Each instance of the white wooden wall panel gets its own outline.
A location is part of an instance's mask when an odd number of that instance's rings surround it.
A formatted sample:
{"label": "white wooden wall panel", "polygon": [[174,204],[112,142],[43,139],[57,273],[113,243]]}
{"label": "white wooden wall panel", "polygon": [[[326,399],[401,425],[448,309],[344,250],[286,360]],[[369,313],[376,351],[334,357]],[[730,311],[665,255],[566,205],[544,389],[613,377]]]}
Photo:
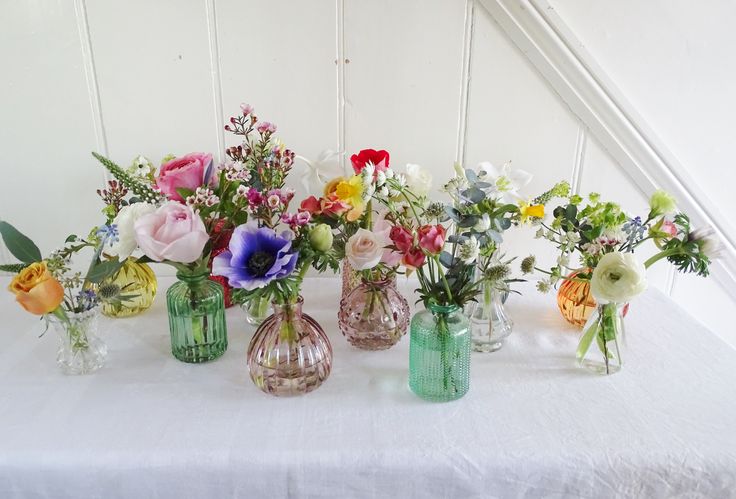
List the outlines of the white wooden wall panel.
{"label": "white wooden wall panel", "polygon": [[[297,154],[314,159],[324,149],[338,150],[337,89],[337,72],[336,49],[337,23],[336,2],[332,0],[318,0],[307,2],[240,0],[217,1],[215,8],[219,46],[224,120],[239,111],[241,101],[255,105],[257,115],[276,124],[278,129],[277,135]],[[305,166],[301,163],[296,165],[289,184],[301,190],[300,178]],[[225,133],[225,146],[236,144],[235,136]]]}
{"label": "white wooden wall panel", "polygon": [[[533,173],[535,177],[523,193],[532,198],[559,181],[570,179],[576,159],[579,123],[518,50],[508,39],[482,6],[476,4],[470,72],[471,76],[468,104],[468,119],[465,164],[472,166],[485,159],[500,167],[505,161],[512,161],[513,166]],[[508,253],[524,256],[533,252],[544,266],[551,266],[554,249],[543,241],[533,239],[535,230],[523,228],[507,233],[505,248]]]}
{"label": "white wooden wall panel", "polygon": [[[1,170],[3,177],[0,199],[0,218],[7,220],[34,239],[45,253],[59,246],[68,234],[87,230],[99,221],[94,191],[101,183],[104,174],[89,161],[89,150],[96,148],[97,144],[87,85],[79,31],[73,2],[35,1],[31,2],[0,2],[0,19],[4,20],[0,36],[0,57],[3,67],[3,75],[0,79],[0,106],[3,123],[0,129]],[[15,261],[6,253],[4,261]]]}
{"label": "white wooden wall panel", "polygon": [[450,176],[455,155],[462,73],[465,2],[440,0],[374,1],[344,0],[345,58],[350,61],[345,66],[345,142],[348,155],[368,147],[388,149],[391,154],[391,164],[399,168],[408,163],[417,163],[432,169],[437,179]]}
{"label": "white wooden wall panel", "polygon": [[205,1],[195,2],[134,0],[119,2],[103,0],[87,0],[87,11],[104,123],[111,157],[125,166],[138,154],[146,154],[156,165],[168,152],[179,155],[195,151],[216,152],[217,136],[209,46],[209,36]]}

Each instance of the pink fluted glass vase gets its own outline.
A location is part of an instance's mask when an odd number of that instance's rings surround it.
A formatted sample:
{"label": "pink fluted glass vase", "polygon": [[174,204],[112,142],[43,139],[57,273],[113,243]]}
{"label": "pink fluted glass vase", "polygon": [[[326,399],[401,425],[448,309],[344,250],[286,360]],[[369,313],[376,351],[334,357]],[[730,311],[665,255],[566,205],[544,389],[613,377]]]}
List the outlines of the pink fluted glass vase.
{"label": "pink fluted glass vase", "polygon": [[247,361],[252,381],[263,391],[274,396],[292,396],[304,394],[317,389],[328,377],[331,371],[332,357],[332,348],[328,338],[319,324],[310,316],[302,312],[303,299],[300,295],[295,303],[278,304],[273,302],[273,314],[264,320],[254,334],[247,351]]}
{"label": "pink fluted glass vase", "polygon": [[350,344],[358,348],[366,350],[385,350],[396,344],[406,333],[409,322],[409,307],[407,301],[395,288],[395,278],[378,280],[364,280],[341,300],[338,316],[339,328]]}

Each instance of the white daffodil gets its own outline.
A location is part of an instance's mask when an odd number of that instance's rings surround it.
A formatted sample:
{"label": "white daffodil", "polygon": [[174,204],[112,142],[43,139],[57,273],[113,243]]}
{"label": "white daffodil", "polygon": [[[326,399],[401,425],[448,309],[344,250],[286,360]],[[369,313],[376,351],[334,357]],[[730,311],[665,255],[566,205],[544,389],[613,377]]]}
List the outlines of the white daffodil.
{"label": "white daffodil", "polygon": [[331,150],[323,150],[318,156],[316,160],[310,160],[302,156],[297,155],[296,158],[304,162],[307,167],[301,176],[301,182],[307,192],[311,193],[315,192],[322,193],[325,184],[330,180],[343,174],[343,172],[339,165],[339,159],[342,154]]}
{"label": "white daffodil", "polygon": [[499,198],[502,202],[509,203],[515,203],[522,199],[518,192],[532,181],[533,175],[523,170],[512,168],[511,162],[507,162],[499,169],[489,162],[486,161],[479,164],[476,168],[476,172],[487,172],[483,180],[493,184],[495,189],[499,194]]}

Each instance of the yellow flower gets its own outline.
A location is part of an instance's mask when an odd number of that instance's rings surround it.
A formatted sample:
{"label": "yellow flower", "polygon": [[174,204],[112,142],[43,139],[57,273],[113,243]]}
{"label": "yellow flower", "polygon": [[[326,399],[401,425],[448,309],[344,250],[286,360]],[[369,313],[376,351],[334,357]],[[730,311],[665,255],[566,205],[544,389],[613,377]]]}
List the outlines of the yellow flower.
{"label": "yellow flower", "polygon": [[355,175],[349,179],[340,181],[335,188],[334,193],[339,200],[348,204],[353,208],[345,215],[349,221],[356,221],[363,213],[365,208],[365,204],[363,200],[363,178],[359,175]]}
{"label": "yellow flower", "polygon": [[324,191],[324,197],[329,198],[334,195],[337,187],[340,183],[346,180],[345,177],[339,176],[329,181],[325,186]]}
{"label": "yellow flower", "polygon": [[8,289],[16,295],[16,300],[27,312],[37,315],[41,315],[52,312],[59,306],[63,299],[64,291],[62,286],[49,272],[45,262],[36,262],[23,269],[11,282]]}
{"label": "yellow flower", "polygon": [[543,204],[531,205],[526,202],[521,201],[519,205],[520,209],[521,221],[522,223],[526,223],[529,218],[543,218],[545,213],[545,208]]}

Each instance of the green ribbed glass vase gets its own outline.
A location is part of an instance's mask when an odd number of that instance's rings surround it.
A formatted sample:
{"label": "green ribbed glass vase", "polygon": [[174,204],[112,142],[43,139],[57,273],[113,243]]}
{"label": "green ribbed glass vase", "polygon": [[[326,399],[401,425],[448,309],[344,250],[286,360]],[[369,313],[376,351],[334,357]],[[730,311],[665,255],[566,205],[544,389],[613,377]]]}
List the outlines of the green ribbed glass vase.
{"label": "green ribbed glass vase", "polygon": [[453,305],[449,306],[429,305],[429,308],[418,312],[412,318],[410,329],[410,351],[409,386],[414,393],[425,400],[441,402],[458,399],[465,395],[469,389],[471,342],[471,333],[469,321],[460,308]]}
{"label": "green ribbed glass vase", "polygon": [[176,274],[179,280],[167,290],[167,303],[171,340],[172,355],[181,361],[191,363],[200,363],[210,361],[220,357],[228,349],[223,290],[220,284],[208,279],[208,272],[188,276],[180,272]]}

